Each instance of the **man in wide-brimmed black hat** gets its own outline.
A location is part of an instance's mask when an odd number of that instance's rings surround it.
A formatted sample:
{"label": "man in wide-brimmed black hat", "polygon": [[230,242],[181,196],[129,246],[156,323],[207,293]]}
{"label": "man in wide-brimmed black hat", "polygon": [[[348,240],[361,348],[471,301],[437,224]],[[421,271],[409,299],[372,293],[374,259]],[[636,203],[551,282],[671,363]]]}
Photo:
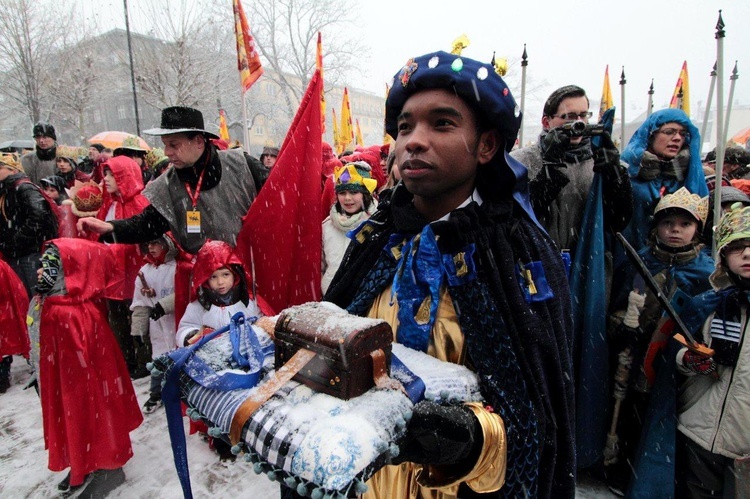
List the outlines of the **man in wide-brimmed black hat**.
{"label": "man in wide-brimmed black hat", "polygon": [[147,186],[143,193],[151,203],[140,215],[127,219],[110,222],[104,222],[90,218],[81,219],[78,226],[80,231],[86,230],[105,235],[103,239],[126,243],[146,242],[155,239],[170,230],[184,249],[195,254],[207,239],[217,239],[235,245],[241,222],[257,192],[256,186],[251,170],[259,165],[255,165],[256,160],[245,155],[241,149],[219,150],[211,141],[219,137],[205,129],[202,113],[196,109],[178,106],[166,108],[162,111],[160,127],[144,131],[148,135],[160,136],[164,145],[164,152],[173,167]]}

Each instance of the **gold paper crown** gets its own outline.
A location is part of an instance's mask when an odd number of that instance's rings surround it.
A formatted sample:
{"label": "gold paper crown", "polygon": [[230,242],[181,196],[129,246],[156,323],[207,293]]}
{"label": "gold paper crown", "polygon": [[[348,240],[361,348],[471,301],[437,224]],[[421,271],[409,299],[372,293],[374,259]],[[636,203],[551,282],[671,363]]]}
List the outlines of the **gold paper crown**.
{"label": "gold paper crown", "polygon": [[64,145],[57,145],[56,150],[56,158],[66,158],[76,160],[83,155],[87,154],[88,150],[87,148],[79,147],[75,147]]}
{"label": "gold paper crown", "polygon": [[717,251],[720,251],[729,243],[736,240],[750,238],[750,207],[745,207],[742,203],[738,202],[731,206],[730,210],[721,218],[715,232],[715,236],[717,244]]}
{"label": "gold paper crown", "polygon": [[165,159],[167,159],[162,148],[154,148],[146,154],[146,163],[148,167],[152,169],[158,164]]}
{"label": "gold paper crown", "polygon": [[20,163],[17,155],[12,153],[2,153],[0,156],[0,164],[4,165],[9,168],[15,170],[23,172],[24,171]]}
{"label": "gold paper crown", "polygon": [[451,53],[455,55],[460,55],[463,49],[468,48],[470,41],[466,34],[463,34],[454,40],[452,44]]}
{"label": "gold paper crown", "polygon": [[666,209],[681,209],[690,213],[695,218],[704,225],[708,214],[708,197],[701,198],[699,195],[691,193],[684,187],[673,193],[665,195],[658,203],[654,211],[654,215]]}

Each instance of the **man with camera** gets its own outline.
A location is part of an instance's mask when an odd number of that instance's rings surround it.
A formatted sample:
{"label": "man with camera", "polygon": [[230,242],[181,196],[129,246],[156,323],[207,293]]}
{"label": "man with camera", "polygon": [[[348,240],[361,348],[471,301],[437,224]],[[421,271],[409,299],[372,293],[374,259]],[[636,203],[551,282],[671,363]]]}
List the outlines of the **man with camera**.
{"label": "man with camera", "polygon": [[[609,134],[596,125],[589,125],[588,121],[592,114],[589,110],[589,101],[583,89],[573,84],[556,89],[549,97],[544,105],[542,120],[543,130],[536,144],[512,152],[511,155],[529,168],[529,189],[533,208],[539,220],[560,249],[565,249],[575,252],[586,202],[596,171],[602,174],[602,200],[605,224],[618,232],[628,223],[632,210],[632,203],[630,181],[625,168],[620,165],[619,153]],[[600,147],[592,149],[591,135],[601,135]]]}

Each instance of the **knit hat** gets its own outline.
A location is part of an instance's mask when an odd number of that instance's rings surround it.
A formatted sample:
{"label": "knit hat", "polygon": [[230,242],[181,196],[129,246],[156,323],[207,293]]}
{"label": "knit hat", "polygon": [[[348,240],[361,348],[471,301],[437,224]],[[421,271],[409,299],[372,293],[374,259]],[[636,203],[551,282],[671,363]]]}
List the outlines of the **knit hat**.
{"label": "knit hat", "polygon": [[746,193],[739,189],[735,187],[731,186],[722,186],[721,191],[721,204],[731,203],[733,204],[738,202],[746,205],[750,205],[750,198]]}
{"label": "knit hat", "polygon": [[279,148],[275,147],[264,147],[262,153],[260,157],[262,160],[263,156],[271,156],[278,157],[279,153]]}
{"label": "knit hat", "polygon": [[99,153],[101,153],[105,148],[105,146],[103,144],[99,143],[94,143],[89,146],[90,147],[96,148]]}
{"label": "knit hat", "polygon": [[370,165],[363,161],[356,161],[358,162],[348,163],[342,167],[336,169],[334,173],[335,189],[336,193],[347,191],[352,191],[372,194],[377,186],[377,181],[372,178]]}
{"label": "knit hat", "polygon": [[37,137],[44,136],[49,137],[56,141],[57,140],[56,135],[55,128],[51,124],[38,122],[34,126],[32,135],[35,139]]}
{"label": "knit hat", "polygon": [[736,240],[750,238],[750,207],[743,206],[741,203],[735,203],[730,209],[720,220],[715,232],[717,251],[720,252],[729,243]]}
{"label": "knit hat", "polygon": [[0,164],[12,170],[20,172],[24,172],[24,170],[16,155],[11,153],[0,154]]}
{"label": "knit hat", "polygon": [[42,255],[41,260],[42,271],[39,275],[38,280],[35,287],[35,291],[40,294],[46,294],[50,292],[61,275],[62,267],[62,263],[59,250],[54,244],[49,244]]}
{"label": "knit hat", "polygon": [[53,187],[60,193],[65,194],[65,188],[66,184],[64,179],[58,175],[52,175],[41,179],[42,187],[49,186]]}
{"label": "knit hat", "polygon": [[684,186],[674,193],[665,195],[659,202],[654,211],[654,220],[655,222],[661,219],[669,213],[675,210],[681,210],[690,214],[699,224],[702,227],[706,220],[708,212],[708,197],[701,198],[699,195],[690,193]]}

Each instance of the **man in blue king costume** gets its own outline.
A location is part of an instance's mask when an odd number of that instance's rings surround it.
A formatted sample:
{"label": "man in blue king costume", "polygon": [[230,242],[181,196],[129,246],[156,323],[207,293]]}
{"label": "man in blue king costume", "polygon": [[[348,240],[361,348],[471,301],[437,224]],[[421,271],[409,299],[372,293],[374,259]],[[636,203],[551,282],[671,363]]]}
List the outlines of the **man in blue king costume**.
{"label": "man in blue king costume", "polygon": [[392,325],[396,341],[446,361],[465,364],[478,374],[485,403],[442,406],[423,401],[416,405],[397,459],[373,476],[364,497],[452,498],[457,497],[573,497],[575,492],[574,401],[571,359],[572,329],[570,298],[564,264],[553,242],[537,222],[529,203],[526,168],[509,156],[521,122],[520,110],[503,80],[486,64],[453,54],[438,52],[411,59],[396,75],[386,105],[386,131],[396,139],[395,152],[403,181],[383,198],[378,211],[357,230],[325,298],[358,315],[383,318]]}

